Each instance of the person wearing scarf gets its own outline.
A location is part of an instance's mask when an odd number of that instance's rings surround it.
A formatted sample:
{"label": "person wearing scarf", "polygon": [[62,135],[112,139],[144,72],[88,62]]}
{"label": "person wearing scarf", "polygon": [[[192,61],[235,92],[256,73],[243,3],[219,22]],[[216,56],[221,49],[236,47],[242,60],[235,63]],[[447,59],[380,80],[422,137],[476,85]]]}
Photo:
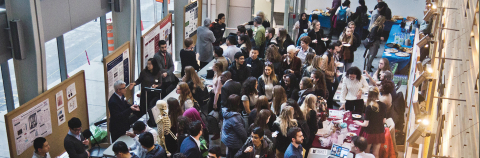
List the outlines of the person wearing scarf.
{"label": "person wearing scarf", "polygon": [[[293,29],[298,30],[297,40],[298,40],[301,34],[306,33],[307,33],[309,29],[310,31],[311,26],[311,22],[309,21],[306,13],[302,13],[300,16],[300,17],[299,21],[296,22]],[[307,31],[305,31],[303,30],[307,29]]]}

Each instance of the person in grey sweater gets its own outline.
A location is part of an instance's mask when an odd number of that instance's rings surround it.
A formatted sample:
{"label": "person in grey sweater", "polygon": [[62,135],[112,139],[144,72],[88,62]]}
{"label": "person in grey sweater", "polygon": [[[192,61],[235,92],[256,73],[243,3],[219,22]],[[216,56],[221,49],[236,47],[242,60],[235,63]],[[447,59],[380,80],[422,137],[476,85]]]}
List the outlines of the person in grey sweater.
{"label": "person in grey sweater", "polygon": [[213,44],[216,40],[216,39],[213,33],[209,28],[211,21],[208,17],[204,21],[204,26],[201,26],[197,28],[197,37],[196,50],[199,54],[200,65],[200,69],[201,69],[210,62],[213,58]]}

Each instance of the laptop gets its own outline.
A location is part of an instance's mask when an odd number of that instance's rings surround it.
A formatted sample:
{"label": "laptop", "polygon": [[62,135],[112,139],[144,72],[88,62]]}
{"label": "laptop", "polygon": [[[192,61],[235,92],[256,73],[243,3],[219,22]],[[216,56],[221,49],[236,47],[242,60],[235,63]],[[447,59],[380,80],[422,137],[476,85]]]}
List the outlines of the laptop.
{"label": "laptop", "polygon": [[347,158],[350,149],[341,146],[336,144],[333,144],[331,149],[330,156],[329,154],[328,158]]}

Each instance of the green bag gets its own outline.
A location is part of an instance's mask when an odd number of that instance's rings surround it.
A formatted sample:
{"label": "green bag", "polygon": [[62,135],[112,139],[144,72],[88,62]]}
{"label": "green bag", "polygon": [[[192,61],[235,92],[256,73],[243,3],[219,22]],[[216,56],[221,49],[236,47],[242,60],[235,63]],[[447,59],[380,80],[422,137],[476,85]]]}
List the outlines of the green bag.
{"label": "green bag", "polygon": [[[98,143],[101,143],[106,137],[107,135],[107,131],[103,130],[100,128],[96,126],[92,125],[91,127],[90,125],[90,131],[91,131],[93,136],[91,139],[91,144],[93,144],[97,143],[95,140],[99,141]],[[95,138],[94,140],[93,138],[94,136]]]}

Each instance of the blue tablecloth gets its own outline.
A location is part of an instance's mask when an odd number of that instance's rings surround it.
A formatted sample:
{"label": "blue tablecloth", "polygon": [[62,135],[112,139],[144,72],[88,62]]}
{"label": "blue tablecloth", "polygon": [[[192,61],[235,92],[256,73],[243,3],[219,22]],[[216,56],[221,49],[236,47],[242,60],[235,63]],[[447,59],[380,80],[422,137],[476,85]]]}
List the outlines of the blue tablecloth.
{"label": "blue tablecloth", "polygon": [[[331,16],[324,16],[321,14],[319,15],[318,16],[318,21],[320,22],[321,26],[321,27],[330,28],[331,26],[331,22],[330,20]],[[311,23],[312,19],[312,16],[317,14],[313,14],[309,16],[309,20]]]}
{"label": "blue tablecloth", "polygon": [[[395,63],[398,63],[398,70],[402,70],[410,61],[410,56],[406,57],[401,57],[397,56],[393,53],[388,53],[392,56],[387,56],[385,52],[384,52],[382,56],[382,58],[386,58],[389,60],[390,64],[391,65]],[[401,33],[401,31],[400,24],[396,22],[392,26],[386,44],[395,42],[395,38],[394,34],[397,33]],[[413,44],[410,45],[411,46],[406,46],[404,43],[400,46],[408,48],[412,48]],[[411,36],[410,39],[412,42],[413,43],[414,39],[414,36]],[[387,49],[391,47],[389,47],[385,45],[385,49]]]}

